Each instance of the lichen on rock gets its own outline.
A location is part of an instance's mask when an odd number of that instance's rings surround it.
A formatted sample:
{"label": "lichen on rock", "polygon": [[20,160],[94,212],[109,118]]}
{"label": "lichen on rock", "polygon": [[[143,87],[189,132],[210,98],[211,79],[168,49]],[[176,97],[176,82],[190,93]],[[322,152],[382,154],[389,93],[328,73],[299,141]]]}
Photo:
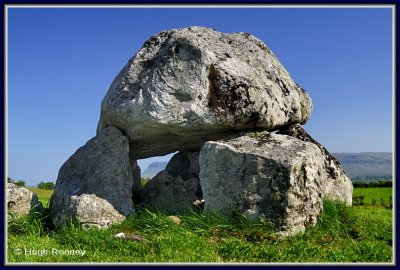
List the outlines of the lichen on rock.
{"label": "lichen on rock", "polygon": [[102,102],[98,133],[108,126],[115,126],[124,131],[129,140],[131,147],[135,149],[133,157],[138,159],[201,147],[204,142],[221,138],[239,130],[260,128],[272,130],[291,123],[305,123],[311,114],[312,104],[309,95],[291,79],[289,74],[275,56],[262,41],[247,33],[222,33],[205,27],[191,27],[160,32],[148,40],[143,46],[129,61],[114,80]]}

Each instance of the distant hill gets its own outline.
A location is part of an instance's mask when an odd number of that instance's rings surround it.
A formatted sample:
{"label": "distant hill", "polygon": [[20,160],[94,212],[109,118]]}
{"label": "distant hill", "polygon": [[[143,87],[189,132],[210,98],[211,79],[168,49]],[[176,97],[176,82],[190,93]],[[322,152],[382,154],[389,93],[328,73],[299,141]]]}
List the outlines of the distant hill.
{"label": "distant hill", "polygon": [[144,178],[148,178],[146,177],[152,178],[159,172],[165,169],[167,165],[168,161],[164,161],[166,162],[153,162],[149,165],[147,169],[141,173],[141,177]]}
{"label": "distant hill", "polygon": [[[352,180],[363,180],[367,181],[382,180],[392,180],[392,153],[388,152],[367,152],[363,153],[332,153],[338,159],[346,173]],[[169,161],[163,162],[155,162],[151,163],[147,169],[142,173],[142,177],[148,177],[152,178],[159,172],[165,168],[168,162]]]}
{"label": "distant hill", "polygon": [[332,153],[338,159],[348,176],[353,180],[364,180],[368,181],[379,180],[392,180],[392,153],[388,152],[367,152],[363,153]]}

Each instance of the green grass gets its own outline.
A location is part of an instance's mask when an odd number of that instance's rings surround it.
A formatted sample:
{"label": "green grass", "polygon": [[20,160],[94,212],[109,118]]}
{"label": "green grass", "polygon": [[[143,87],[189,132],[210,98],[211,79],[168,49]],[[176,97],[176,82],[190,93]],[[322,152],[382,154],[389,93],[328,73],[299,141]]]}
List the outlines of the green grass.
{"label": "green grass", "polygon": [[365,206],[371,206],[374,198],[377,201],[375,206],[379,206],[383,207],[381,203],[382,198],[385,205],[389,205],[390,203],[390,197],[393,197],[393,192],[391,187],[386,187],[384,188],[354,188],[353,192],[353,196],[365,196],[364,200]]}
{"label": "green grass", "polygon": [[[143,210],[128,218],[122,223],[105,230],[94,229],[84,230],[75,223],[56,229],[49,227],[48,218],[36,215],[10,220],[8,226],[8,262],[183,262],[294,262],[392,262],[392,241],[393,237],[392,210],[381,207],[348,207],[338,202],[324,201],[324,210],[317,225],[294,237],[278,238],[265,224],[249,221],[242,217],[230,222],[215,214],[188,213],[181,216],[182,224],[177,226],[162,214]],[[138,235],[146,240],[140,242],[115,238],[114,235],[120,232]],[[52,254],[52,249],[61,250],[84,250],[86,254],[72,256]],[[40,254],[29,254],[29,250],[45,250]]]}
{"label": "green grass", "polygon": [[52,195],[54,190],[49,190],[36,188],[32,187],[29,187],[27,188],[37,194],[40,201],[42,202],[43,206],[47,207],[51,196]]}

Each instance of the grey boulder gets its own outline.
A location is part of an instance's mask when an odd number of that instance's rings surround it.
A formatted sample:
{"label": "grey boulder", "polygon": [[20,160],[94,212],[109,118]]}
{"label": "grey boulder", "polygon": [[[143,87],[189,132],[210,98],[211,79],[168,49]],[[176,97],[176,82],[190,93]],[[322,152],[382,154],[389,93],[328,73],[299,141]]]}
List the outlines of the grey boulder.
{"label": "grey boulder", "polygon": [[220,139],[239,130],[259,128],[271,130],[293,123],[305,123],[311,114],[312,104],[309,95],[295,83],[277,58],[262,41],[247,33],[236,33],[228,34],[202,27],[191,27],[160,32],[145,42],[143,46],[129,61],[115,78],[101,104],[101,115],[96,133],[101,134],[107,126],[114,126],[124,131],[133,150],[131,156],[133,160],[201,147],[205,141]]}
{"label": "grey boulder", "polygon": [[44,208],[41,203],[38,199],[37,195],[33,192],[24,187],[20,187],[12,183],[7,183],[7,198],[6,196],[8,214],[11,215],[13,214],[17,216],[25,216],[32,212],[39,212],[39,213],[43,212]]}
{"label": "grey boulder", "polygon": [[165,170],[161,171],[153,178],[147,182],[143,190],[142,195],[143,201],[142,205],[147,208],[157,209],[165,213],[172,214],[181,213],[192,208],[194,202],[202,198],[202,194],[199,182],[199,170],[198,151],[190,151],[186,152],[180,152],[174,155],[169,162]]}
{"label": "grey boulder", "polygon": [[325,166],[324,167],[324,193],[325,197],[334,200],[338,200],[347,203],[348,205],[352,205],[352,198],[353,186],[351,181],[344,171],[338,160],[332,155],[328,151],[328,150],[315,140],[305,131],[301,125],[297,124],[284,128],[277,133],[288,135],[294,137],[303,141],[312,143],[318,147],[322,153]]}
{"label": "grey boulder", "polygon": [[201,148],[199,160],[200,168],[200,181],[205,202],[205,211],[214,211],[229,217],[233,217],[235,212],[242,214],[251,219],[259,218],[264,219],[272,224],[276,231],[283,235],[290,235],[302,231],[308,226],[316,223],[323,207],[322,202],[324,194],[323,181],[324,168],[323,157],[320,150],[315,144],[307,142],[285,135],[279,135],[267,132],[257,132],[243,135],[239,137],[217,141],[209,141]]}
{"label": "grey boulder", "polygon": [[57,217],[55,225],[59,225],[67,223],[72,219],[77,221],[81,224],[83,228],[89,228],[94,227],[102,229],[107,228],[112,224],[122,222],[125,218],[125,216],[120,214],[108,201],[102,198],[98,197],[94,194],[83,194],[79,195],[74,195],[66,199],[62,208],[58,209]]}
{"label": "grey boulder", "polygon": [[[100,221],[104,211],[96,211],[96,209],[107,209],[110,217],[118,217],[113,221],[118,222],[121,215],[126,216],[134,212],[132,200],[132,190],[134,179],[134,174],[129,155],[128,139],[116,128],[112,127],[108,127],[99,135],[88,141],[84,146],[80,148],[68,159],[60,169],[55,187],[55,190],[51,198],[50,207],[52,218],[55,225],[59,225],[69,219],[76,219],[83,222],[80,218],[85,210],[83,206],[91,205],[88,201],[100,202],[103,206],[105,201],[110,205],[98,208],[86,208],[94,221],[96,213]],[[67,212],[64,208],[70,208]],[[103,226],[102,222],[99,226]]]}

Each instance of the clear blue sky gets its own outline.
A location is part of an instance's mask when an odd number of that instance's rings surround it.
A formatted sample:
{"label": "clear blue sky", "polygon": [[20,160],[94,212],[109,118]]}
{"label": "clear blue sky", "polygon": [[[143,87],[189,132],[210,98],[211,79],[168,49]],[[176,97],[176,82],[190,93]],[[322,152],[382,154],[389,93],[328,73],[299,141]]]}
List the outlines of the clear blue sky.
{"label": "clear blue sky", "polygon": [[[311,117],[305,127],[310,134],[332,152],[392,151],[392,11],[388,8],[317,8],[261,8],[249,9],[207,8],[169,9],[164,8],[82,9],[15,9],[8,9],[8,175],[15,180],[22,179],[29,185],[34,185],[41,181],[55,181],[60,167],[76,150],[94,136],[100,113],[100,104],[112,81],[120,70],[150,36],[162,30],[192,26],[207,26],[223,32],[249,32],[264,41],[277,56],[297,83],[307,90],[312,97],[314,109]],[[139,162],[143,171],[152,159]]]}

